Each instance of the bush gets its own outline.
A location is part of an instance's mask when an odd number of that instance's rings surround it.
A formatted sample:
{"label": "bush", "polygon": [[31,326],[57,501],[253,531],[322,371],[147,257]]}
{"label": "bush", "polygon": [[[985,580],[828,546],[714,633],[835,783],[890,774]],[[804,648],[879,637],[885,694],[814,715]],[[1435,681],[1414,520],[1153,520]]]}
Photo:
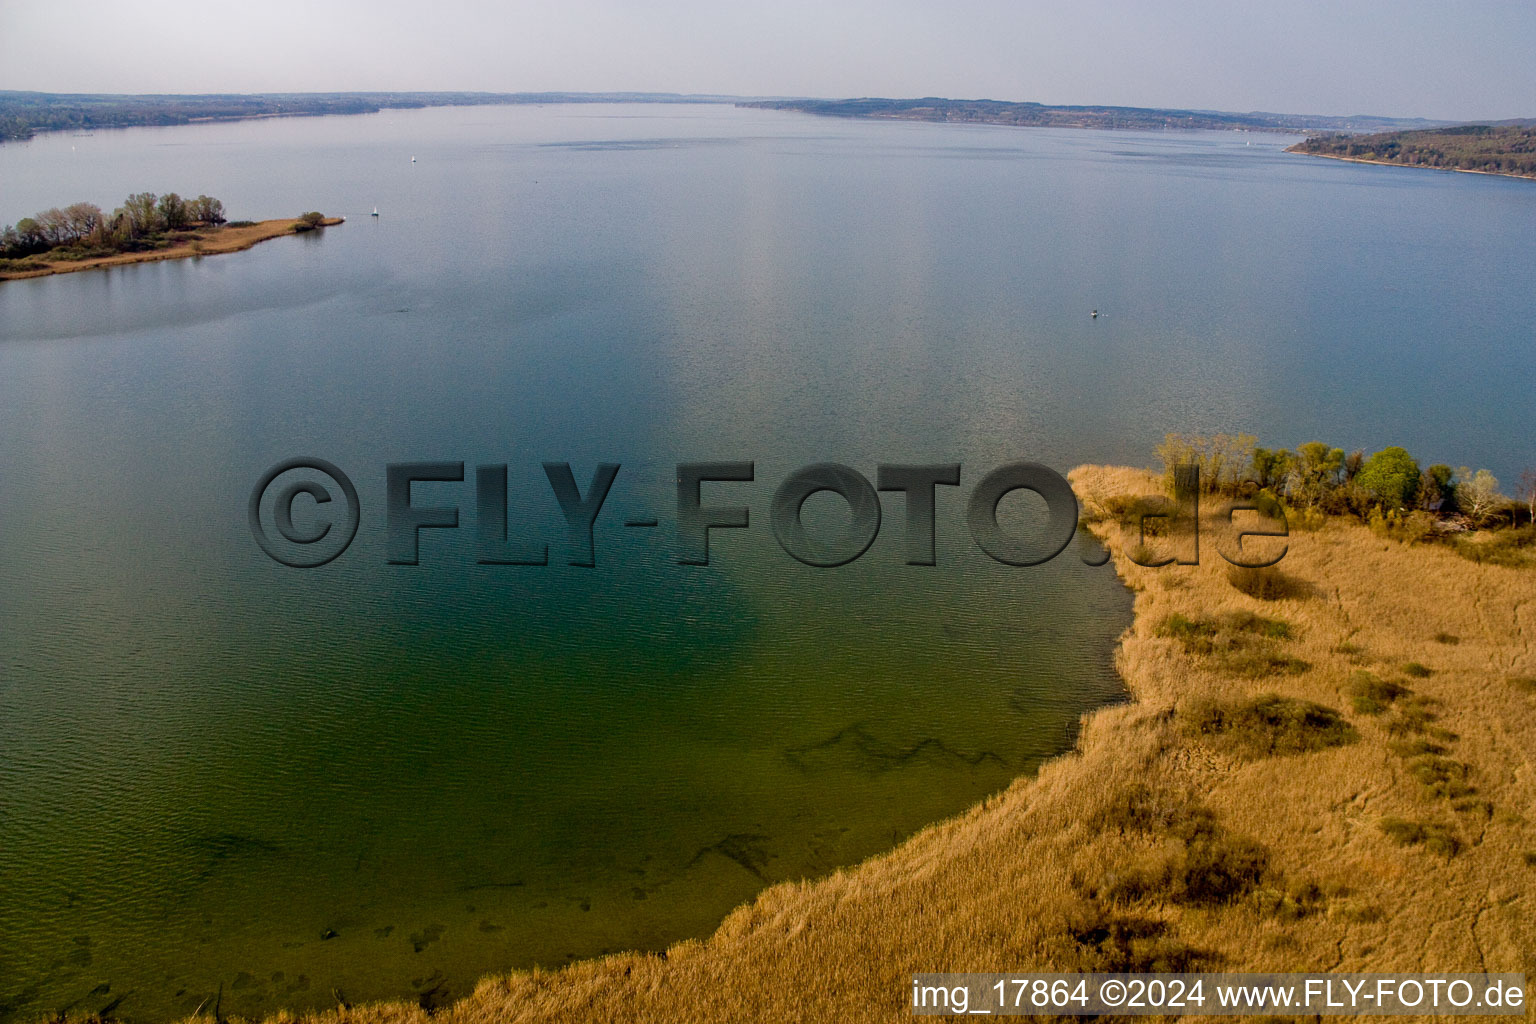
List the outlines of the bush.
{"label": "bush", "polygon": [[1306,587],[1273,566],[1254,568],[1239,566],[1230,566],[1227,570],[1227,579],[1236,589],[1249,596],[1261,600],[1270,601],[1288,598],[1300,598],[1305,596]]}
{"label": "bush", "polygon": [[1380,822],[1379,827],[1387,837],[1400,845],[1411,846],[1423,845],[1426,849],[1449,859],[1459,852],[1461,843],[1452,829],[1442,824],[1412,821],[1388,816]]}
{"label": "bush", "polygon": [[1211,906],[1229,903],[1251,892],[1262,878],[1268,865],[1268,854],[1263,846],[1247,838],[1233,835],[1213,826],[1211,830],[1185,838],[1183,846],[1162,863],[1146,868],[1128,870],[1110,879],[1102,892],[1111,901],[1166,900],[1178,903]]}
{"label": "bush", "polygon": [[1179,640],[1186,651],[1197,654],[1211,654],[1218,650],[1239,647],[1255,641],[1292,639],[1294,634],[1290,624],[1282,620],[1262,617],[1248,612],[1232,612],[1210,619],[1192,619],[1178,613],[1170,614],[1157,628],[1158,635]]}
{"label": "bush", "polygon": [[1471,795],[1477,791],[1465,783],[1470,770],[1467,765],[1446,757],[1434,755],[1423,755],[1410,762],[1409,772],[1428,796],[1454,800]]}
{"label": "bush", "polygon": [[1069,914],[1064,931],[1075,945],[1062,959],[1066,965],[1085,972],[1130,973],[1155,972],[1185,972],[1199,970],[1211,958],[1166,935],[1168,925],[1158,919],[1121,914],[1097,903],[1086,903]]}
{"label": "bush", "polygon": [[1273,675],[1299,675],[1311,668],[1309,663],[1296,657],[1272,651],[1250,651],[1231,652],[1222,658],[1219,666],[1229,673],[1248,678],[1260,678]]}
{"label": "bush", "polygon": [[324,215],[317,211],[310,211],[300,215],[296,229],[302,231],[311,230],[323,226]]}
{"label": "bush", "polygon": [[1385,681],[1366,671],[1356,671],[1345,688],[1345,693],[1350,699],[1354,710],[1359,714],[1379,715],[1398,699],[1412,693],[1409,689],[1395,682]]}
{"label": "bush", "polygon": [[1436,705],[1433,700],[1419,695],[1394,704],[1392,717],[1386,723],[1388,733],[1395,736],[1426,735],[1442,740],[1455,739],[1454,735],[1446,730],[1432,725],[1440,717],[1431,709]]}
{"label": "bush", "polygon": [[257,222],[249,220],[238,220],[234,221],[229,221],[225,226],[232,228],[246,228],[256,226]]}
{"label": "bush", "polygon": [[1455,552],[1475,562],[1514,568],[1521,568],[1536,564],[1536,525],[1527,525],[1519,527],[1480,532],[1475,540],[1470,538],[1457,538],[1453,543]]}
{"label": "bush", "polygon": [[1254,758],[1298,754],[1349,744],[1358,740],[1358,734],[1336,710],[1316,703],[1269,694],[1234,703],[1207,701],[1194,704],[1185,714],[1186,728],[1198,736],[1216,739],[1240,755]]}

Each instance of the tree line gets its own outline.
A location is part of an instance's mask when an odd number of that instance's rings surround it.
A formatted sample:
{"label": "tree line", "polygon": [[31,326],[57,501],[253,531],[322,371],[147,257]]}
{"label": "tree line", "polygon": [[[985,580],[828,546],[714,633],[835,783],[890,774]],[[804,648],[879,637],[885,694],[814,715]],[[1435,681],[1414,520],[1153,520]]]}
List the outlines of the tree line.
{"label": "tree line", "polygon": [[1500,483],[1489,470],[1436,464],[1424,467],[1403,447],[1391,446],[1367,456],[1363,449],[1350,452],[1315,440],[1292,449],[1260,447],[1252,434],[1201,436],[1169,434],[1156,450],[1164,465],[1165,481],[1172,490],[1179,467],[1193,465],[1199,467],[1201,489],[1206,493],[1271,501],[1318,514],[1353,515],[1384,528],[1404,527],[1412,532],[1458,532],[1468,529],[1536,522],[1536,467],[1523,472],[1514,498],[1502,494]]}
{"label": "tree line", "polygon": [[153,248],[166,233],[199,227],[215,227],[227,222],[222,201],[204,194],[188,200],[173,192],[158,196],[150,191],[130,195],[111,215],[105,215],[97,205],[83,201],[61,208],[51,208],[0,229],[0,258],[19,259],[35,254],[56,253],[62,257],[84,257]]}
{"label": "tree line", "polygon": [[1536,127],[1525,125],[1466,125],[1436,130],[1392,132],[1372,135],[1338,136],[1332,135],[1310,138],[1294,147],[1294,151],[1316,155],[1342,157],[1426,167],[1479,171],[1504,174],[1536,176]]}
{"label": "tree line", "polygon": [[253,94],[174,95],[61,94],[0,90],[0,140],[25,140],[37,132],[66,130],[83,131],[124,127],[182,125],[198,122],[234,120],[260,116],[306,116],[374,113],[382,109],[480,105],[643,101],[648,102],[688,102],[697,98],[671,94],[641,93],[506,93],[436,92]]}

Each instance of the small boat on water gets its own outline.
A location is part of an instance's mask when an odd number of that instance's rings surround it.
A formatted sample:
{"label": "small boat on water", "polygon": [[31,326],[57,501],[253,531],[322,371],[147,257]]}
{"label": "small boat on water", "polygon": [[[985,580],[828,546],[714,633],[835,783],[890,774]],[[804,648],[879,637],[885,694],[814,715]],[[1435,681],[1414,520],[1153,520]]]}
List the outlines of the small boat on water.
{"label": "small boat on water", "polygon": [[1099,316],[1099,312],[1095,309],[1091,311],[1090,316],[1093,319],[1097,319]]}
{"label": "small boat on water", "polygon": [[379,213],[377,207],[375,206],[372,211],[371,216],[375,218],[379,217]]}

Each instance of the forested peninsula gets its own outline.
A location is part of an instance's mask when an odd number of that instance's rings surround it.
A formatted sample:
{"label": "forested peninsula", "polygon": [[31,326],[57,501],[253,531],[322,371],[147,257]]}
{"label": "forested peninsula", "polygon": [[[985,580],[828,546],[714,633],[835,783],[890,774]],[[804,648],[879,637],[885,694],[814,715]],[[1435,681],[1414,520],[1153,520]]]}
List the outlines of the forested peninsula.
{"label": "forested peninsula", "polygon": [[88,201],[52,208],[0,228],[0,281],[49,275],[132,263],[147,262],[240,251],[275,237],[306,232],[342,223],[342,219],[311,211],[297,217],[258,221],[227,221],[222,201],[204,194],[188,200],[175,193],[142,192],[131,195],[109,215]]}
{"label": "forested peninsula", "polygon": [[1431,168],[1521,177],[1536,178],[1536,121],[1494,125],[1464,125],[1430,130],[1398,131],[1364,135],[1326,135],[1308,138],[1287,151],[1348,161]]}
{"label": "forested peninsula", "polygon": [[1027,127],[1056,127],[1114,129],[1246,130],[1280,132],[1336,131],[1352,132],[1433,127],[1447,123],[1418,119],[1401,119],[1364,115],[1351,116],[1299,115],[1262,112],[1239,113],[1202,110],[1085,105],[1049,105],[1036,102],[1012,102],[982,99],[970,100],[930,97],[914,99],[863,98],[834,100],[808,99],[745,101],[736,104],[742,107],[795,111],[826,116],[875,119],[990,124]]}

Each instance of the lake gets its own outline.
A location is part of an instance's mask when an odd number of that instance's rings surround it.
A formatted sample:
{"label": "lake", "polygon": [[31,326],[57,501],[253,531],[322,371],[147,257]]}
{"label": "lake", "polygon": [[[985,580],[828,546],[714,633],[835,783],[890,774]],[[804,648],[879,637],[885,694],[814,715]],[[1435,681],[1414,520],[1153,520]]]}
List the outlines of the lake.
{"label": "lake", "polygon": [[[1147,463],[1163,432],[1251,431],[1270,444],[1405,445],[1425,462],[1487,466],[1508,484],[1536,459],[1526,427],[1536,409],[1536,182],[1311,160],[1281,152],[1294,139],[1266,135],[1106,132],[843,121],[717,105],[452,108],[44,137],[0,147],[0,224],[78,199],[112,208],[136,190],[218,195],[235,219],[323,211],[347,223],[230,255],[0,284],[0,1021],[64,1009],[162,1021],[206,1006],[249,1015],[385,998],[444,1001],[487,973],[699,938],[765,885],[851,864],[971,804],[1069,746],[1080,714],[1121,697],[1112,646],[1130,620],[1130,597],[1083,540],[1043,567],[1006,567],[981,553],[965,528],[965,499],[982,475],[1010,461]],[[961,487],[938,488],[936,566],[905,565],[903,497],[886,493],[880,533],[862,558],[836,569],[804,566],[780,550],[768,521],[774,488],[799,467],[842,462],[874,481],[879,463],[962,463]],[[334,462],[356,483],[362,517],[352,546],[324,567],[289,569],[261,553],[246,518],[248,496],[269,466],[302,455]],[[748,529],[711,531],[709,566],[677,564],[677,464],[751,460],[752,482],[705,484],[704,504],[751,507]],[[458,507],[461,528],[421,531],[419,566],[388,564],[386,465],[463,461],[466,481],[416,484],[414,505]],[[549,546],[548,566],[478,565],[474,466],[506,464],[511,535]],[[569,462],[583,494],[599,462],[621,465],[594,529],[595,567],[576,567],[544,462]],[[804,506],[812,530],[836,534],[848,515],[825,493]],[[1011,529],[1039,526],[1040,507],[1016,494],[1000,510]]]}

